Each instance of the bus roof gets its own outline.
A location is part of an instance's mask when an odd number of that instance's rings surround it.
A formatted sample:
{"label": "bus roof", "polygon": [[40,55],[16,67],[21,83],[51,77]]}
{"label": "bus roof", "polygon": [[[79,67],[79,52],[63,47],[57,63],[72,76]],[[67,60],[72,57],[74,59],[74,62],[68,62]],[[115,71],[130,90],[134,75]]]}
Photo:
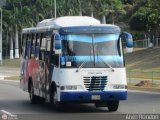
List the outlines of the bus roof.
{"label": "bus roof", "polygon": [[28,28],[24,28],[22,31],[22,33],[29,33],[36,32],[49,31],[54,29],[58,29],[57,30],[64,27],[71,27],[86,26],[104,26],[117,27],[117,26],[109,24],[101,24],[100,21],[92,17],[84,16],[63,16],[65,17],[61,17],[54,19],[55,18],[47,19],[46,19],[38,23],[36,27]]}
{"label": "bus roof", "polygon": [[62,27],[77,26],[92,25],[102,24],[100,22],[100,21],[92,17],[84,16],[64,16],[66,17],[61,17],[54,19],[47,19],[42,21],[37,24],[37,27],[51,26],[58,27]]}

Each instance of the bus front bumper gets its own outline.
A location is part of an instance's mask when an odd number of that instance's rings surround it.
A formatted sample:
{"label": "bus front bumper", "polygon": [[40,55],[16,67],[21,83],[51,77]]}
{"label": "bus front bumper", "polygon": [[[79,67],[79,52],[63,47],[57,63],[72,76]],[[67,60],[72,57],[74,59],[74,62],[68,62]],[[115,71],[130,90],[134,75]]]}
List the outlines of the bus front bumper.
{"label": "bus front bumper", "polygon": [[86,103],[88,102],[89,103],[97,101],[101,102],[105,102],[111,100],[126,100],[127,98],[127,91],[101,91],[99,92],[60,92],[60,101],[63,102],[86,102]]}

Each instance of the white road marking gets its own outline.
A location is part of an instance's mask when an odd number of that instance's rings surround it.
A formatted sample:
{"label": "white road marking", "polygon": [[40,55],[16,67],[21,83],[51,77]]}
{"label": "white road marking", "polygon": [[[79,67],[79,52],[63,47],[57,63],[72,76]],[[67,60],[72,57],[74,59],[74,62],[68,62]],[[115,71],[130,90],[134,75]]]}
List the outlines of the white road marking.
{"label": "white road marking", "polygon": [[[18,119],[17,115],[15,115],[5,110],[0,110],[1,111],[3,115],[1,116],[4,117],[5,117],[6,120],[11,120],[9,119],[17,120],[18,120]],[[8,116],[4,116],[5,115],[6,115]],[[2,119],[3,119],[3,118],[2,118]]]}
{"label": "white road marking", "polygon": [[3,114],[12,115],[10,112],[4,110],[0,110]]}

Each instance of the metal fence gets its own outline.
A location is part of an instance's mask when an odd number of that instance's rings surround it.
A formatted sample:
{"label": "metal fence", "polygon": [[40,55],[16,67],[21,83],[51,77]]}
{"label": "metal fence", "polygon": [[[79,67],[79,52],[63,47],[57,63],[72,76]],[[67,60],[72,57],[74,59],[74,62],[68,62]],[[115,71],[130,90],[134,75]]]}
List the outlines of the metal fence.
{"label": "metal fence", "polygon": [[[136,48],[149,48],[156,47],[160,47],[160,38],[154,38],[154,36],[151,40],[151,38],[147,38],[140,40],[134,40],[133,43],[133,47]],[[125,44],[127,43],[123,42],[123,46],[125,46]]]}
{"label": "metal fence", "polygon": [[151,39],[147,38],[149,39],[139,40],[137,40],[133,42],[134,48],[145,48],[156,47],[160,47],[160,38]]}
{"label": "metal fence", "polygon": [[127,71],[127,80],[129,84],[134,84],[134,85],[138,84],[143,81],[147,81],[149,83],[153,85],[160,85],[160,72],[148,72],[134,71]]}
{"label": "metal fence", "polygon": [[134,49],[135,48],[148,48],[149,46],[147,41],[145,40],[137,40],[133,42]]}

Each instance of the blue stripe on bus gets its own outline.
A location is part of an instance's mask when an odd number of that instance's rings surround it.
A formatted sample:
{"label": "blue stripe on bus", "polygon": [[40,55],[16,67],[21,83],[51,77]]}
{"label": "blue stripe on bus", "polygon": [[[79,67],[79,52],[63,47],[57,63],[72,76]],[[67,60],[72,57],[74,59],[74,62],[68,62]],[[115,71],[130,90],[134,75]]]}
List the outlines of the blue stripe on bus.
{"label": "blue stripe on bus", "polygon": [[[74,39],[72,40],[67,40],[68,41],[81,42],[92,43],[92,40],[89,40],[85,39],[81,40]],[[94,40],[94,43],[106,42],[113,41],[117,41],[115,40],[108,40],[101,39],[97,40]],[[65,41],[65,40],[61,40],[64,41]]]}
{"label": "blue stripe on bus", "polygon": [[100,100],[98,101],[105,102],[109,100],[126,100],[127,98],[127,91],[107,91],[91,92],[80,92],[76,91],[78,92],[61,92],[60,95],[60,100],[63,102],[71,102],[69,101],[76,102],[94,102],[96,101],[92,100],[92,95],[100,95]]}
{"label": "blue stripe on bus", "polygon": [[66,38],[68,41],[72,41],[85,42],[92,43],[92,42],[96,43],[103,42],[113,41],[117,41],[119,36],[118,34],[105,34],[107,35],[103,35],[94,37],[94,39],[92,39],[92,36],[86,35],[69,35],[66,37],[62,36],[62,40],[65,41]]}
{"label": "blue stripe on bus", "polygon": [[[89,62],[94,60],[94,56],[64,56],[60,58],[63,60],[69,61],[73,61],[82,62],[80,61],[84,62],[83,61]],[[95,61],[97,62],[110,61],[114,61],[119,62],[123,61],[123,57],[117,56],[97,56],[99,57],[95,56]]]}

